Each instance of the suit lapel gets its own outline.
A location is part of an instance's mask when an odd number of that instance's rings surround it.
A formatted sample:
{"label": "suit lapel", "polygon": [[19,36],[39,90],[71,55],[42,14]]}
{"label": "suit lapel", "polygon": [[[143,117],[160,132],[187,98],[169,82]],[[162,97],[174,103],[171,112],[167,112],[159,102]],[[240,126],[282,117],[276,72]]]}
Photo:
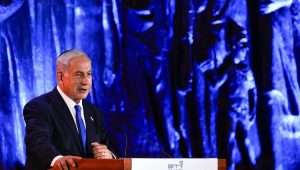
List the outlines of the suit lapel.
{"label": "suit lapel", "polygon": [[89,108],[85,101],[83,101],[83,105],[85,120],[86,124],[87,140],[87,148],[88,146],[87,150],[91,153],[91,145],[89,145],[93,142],[97,142],[99,141],[98,137],[99,138],[96,133],[95,124],[95,118],[93,116],[92,110]]}
{"label": "suit lapel", "polygon": [[82,152],[82,149],[80,143],[80,138],[77,131],[76,125],[72,116],[66,104],[63,99],[60,95],[56,88],[52,91],[52,94],[51,99],[53,104],[56,111],[56,115],[55,116],[59,118],[59,119],[69,128],[64,130],[68,131],[73,137],[76,145],[79,151]]}

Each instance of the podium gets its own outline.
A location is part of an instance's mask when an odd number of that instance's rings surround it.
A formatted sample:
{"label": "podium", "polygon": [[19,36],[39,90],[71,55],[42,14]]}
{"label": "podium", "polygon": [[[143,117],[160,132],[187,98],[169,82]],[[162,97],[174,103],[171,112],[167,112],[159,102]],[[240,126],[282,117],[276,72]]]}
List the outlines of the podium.
{"label": "podium", "polygon": [[[69,169],[72,170],[154,170],[152,169],[159,170],[226,170],[226,159],[208,158],[126,158],[124,159],[99,159],[101,160],[93,159],[86,159],[76,160],[78,167]],[[58,170],[58,167],[54,167],[50,170]]]}
{"label": "podium", "polygon": [[[77,166],[79,167],[74,168],[70,168],[70,170],[131,170],[131,159],[82,159],[80,160],[76,160]],[[50,170],[59,170],[59,168],[58,167],[54,167]]]}

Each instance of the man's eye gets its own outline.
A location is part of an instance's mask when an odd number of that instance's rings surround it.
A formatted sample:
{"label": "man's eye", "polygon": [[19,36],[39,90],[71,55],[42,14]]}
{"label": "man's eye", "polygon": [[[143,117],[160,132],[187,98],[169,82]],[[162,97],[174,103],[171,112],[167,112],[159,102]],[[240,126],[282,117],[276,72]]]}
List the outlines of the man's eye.
{"label": "man's eye", "polygon": [[81,77],[81,74],[75,74],[75,77]]}

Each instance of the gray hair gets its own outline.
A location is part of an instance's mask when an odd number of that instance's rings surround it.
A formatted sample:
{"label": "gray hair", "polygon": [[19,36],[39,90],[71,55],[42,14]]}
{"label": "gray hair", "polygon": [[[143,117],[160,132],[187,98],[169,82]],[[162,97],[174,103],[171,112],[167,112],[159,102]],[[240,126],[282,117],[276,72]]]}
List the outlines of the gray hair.
{"label": "gray hair", "polygon": [[90,59],[87,54],[80,50],[76,49],[70,49],[72,50],[67,50],[63,52],[57,57],[56,62],[56,72],[58,72],[65,71],[68,67],[71,60],[76,57],[84,57],[88,59],[90,62]]}

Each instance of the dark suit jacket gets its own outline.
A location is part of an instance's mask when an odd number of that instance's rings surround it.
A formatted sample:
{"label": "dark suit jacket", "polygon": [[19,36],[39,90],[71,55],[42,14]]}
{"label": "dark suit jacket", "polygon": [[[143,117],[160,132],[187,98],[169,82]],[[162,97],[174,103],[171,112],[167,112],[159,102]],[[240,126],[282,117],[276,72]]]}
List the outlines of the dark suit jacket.
{"label": "dark suit jacket", "polygon": [[25,169],[30,170],[45,170],[49,168],[54,157],[58,155],[76,155],[84,157],[93,157],[90,144],[95,141],[107,145],[110,149],[106,134],[103,128],[101,114],[93,105],[92,105],[83,99],[83,106],[87,132],[87,152],[85,155],[80,144],[80,138],[77,131],[76,126],[69,110],[63,99],[60,95],[56,88],[53,91],[33,99],[25,105],[23,113],[26,124],[26,133],[25,137],[26,149],[26,162]]}

